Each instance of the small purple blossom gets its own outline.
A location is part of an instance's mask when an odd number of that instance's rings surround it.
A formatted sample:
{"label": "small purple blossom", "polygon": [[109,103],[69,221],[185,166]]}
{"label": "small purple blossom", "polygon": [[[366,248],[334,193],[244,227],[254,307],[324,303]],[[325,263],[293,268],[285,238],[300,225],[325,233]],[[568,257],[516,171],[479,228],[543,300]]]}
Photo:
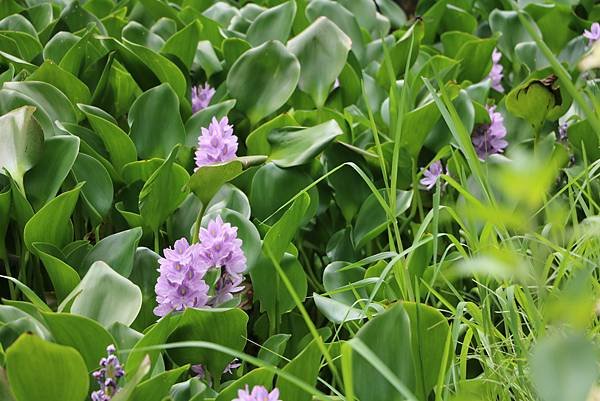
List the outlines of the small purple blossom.
{"label": "small purple blossom", "polygon": [[198,254],[200,246],[196,244],[190,246],[185,237],[175,242],[173,250],[169,248],[162,251],[166,257],[159,259],[159,270],[160,274],[155,287],[158,305],[154,310],[155,315],[164,316],[172,311],[180,311],[187,307],[201,307],[206,305],[209,299],[209,288],[203,278],[208,268]]}
{"label": "small purple blossom", "polygon": [[279,401],[279,391],[277,388],[273,389],[270,393],[265,387],[261,386],[254,386],[250,393],[248,386],[246,385],[244,390],[238,390],[237,398],[236,398],[231,401]]}
{"label": "small purple blossom", "polygon": [[[204,380],[211,382],[210,378],[209,373],[206,369],[203,364],[196,364],[191,366],[191,369],[199,379]],[[237,358],[234,358],[231,363],[228,364],[223,371],[223,374],[232,374],[235,369],[240,368],[241,364]]]}
{"label": "small purple blossom", "polygon": [[591,27],[589,31],[588,30],[584,30],[583,36],[589,40],[589,46],[591,46],[596,42],[600,40],[600,23],[596,22],[594,22]]}
{"label": "small purple blossom", "polygon": [[224,223],[221,217],[217,216],[215,219],[210,221],[206,228],[200,228],[199,236],[200,240],[200,245],[198,255],[204,264],[211,268],[216,267],[222,267],[229,275],[238,277],[243,273],[246,268],[246,258],[242,249],[242,240],[237,237],[237,227],[233,227],[230,223]]}
{"label": "small purple blossom", "polygon": [[472,137],[472,142],[478,156],[483,161],[488,155],[503,153],[504,149],[508,146],[508,142],[504,139],[507,132],[503,122],[503,117],[501,113],[495,111],[497,107],[493,106],[486,106],[490,119],[490,124],[483,124],[478,126],[474,131]]}
{"label": "small purple blossom", "polygon": [[503,67],[500,63],[501,58],[503,54],[495,48],[492,54],[492,67],[488,76],[491,81],[491,88],[492,88],[501,93],[504,93],[504,89],[502,85],[503,73]]}
{"label": "small purple blossom", "polygon": [[203,166],[230,161],[236,157],[236,152],[238,148],[238,138],[233,133],[233,126],[229,124],[228,118],[224,117],[219,122],[214,116],[208,128],[201,128],[201,134],[198,139],[198,147],[195,154],[196,170]]}
{"label": "small purple blossom", "polygon": [[423,171],[423,177],[420,181],[420,184],[424,186],[428,190],[432,189],[435,185],[440,176],[443,174],[443,165],[439,159],[430,165],[429,169]]}
{"label": "small purple blossom", "polygon": [[204,87],[200,85],[192,87],[191,92],[192,109],[193,113],[195,113],[207,107],[215,93],[215,89],[211,87],[208,83],[205,83]]}
{"label": "small purple blossom", "polygon": [[115,346],[111,344],[106,349],[108,355],[106,358],[102,358],[99,363],[100,369],[92,373],[92,375],[99,385],[100,389],[91,393],[91,397],[92,401],[109,401],[120,389],[118,385],[118,379],[124,376],[125,372],[116,355],[115,356],[116,350]]}

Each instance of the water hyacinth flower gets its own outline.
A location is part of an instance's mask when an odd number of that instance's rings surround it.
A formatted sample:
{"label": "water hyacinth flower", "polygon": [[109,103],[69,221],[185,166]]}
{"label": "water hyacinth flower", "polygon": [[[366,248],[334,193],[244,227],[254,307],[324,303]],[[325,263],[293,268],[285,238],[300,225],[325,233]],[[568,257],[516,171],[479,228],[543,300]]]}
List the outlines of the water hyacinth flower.
{"label": "water hyacinth flower", "polygon": [[92,392],[91,397],[92,401],[109,401],[120,389],[118,385],[118,379],[124,376],[125,372],[116,355],[115,356],[116,350],[115,346],[111,344],[106,349],[108,355],[106,358],[102,358],[99,363],[100,369],[92,373],[93,378],[97,381],[100,386],[99,390]]}
{"label": "water hyacinth flower", "polygon": [[[203,364],[196,364],[191,366],[191,370],[195,373],[196,377],[202,380],[207,380],[210,386],[212,381],[209,374]],[[235,369],[240,368],[241,364],[237,358],[234,358],[232,362],[227,365],[223,371],[223,374],[232,374]]]}
{"label": "water hyacinth flower", "polygon": [[568,136],[567,131],[568,133],[568,129],[569,123],[567,122],[563,122],[565,123],[560,124],[558,128],[558,140],[563,142],[567,140]]}
{"label": "water hyacinth flower", "polygon": [[501,93],[504,93],[504,89],[501,82],[503,78],[503,67],[500,62],[502,55],[495,47],[492,54],[492,67],[488,76],[491,81],[491,88]]}
{"label": "water hyacinth flower", "polygon": [[504,149],[508,146],[508,142],[504,139],[507,132],[503,120],[502,114],[495,111],[497,106],[486,106],[491,122],[488,124],[482,124],[475,129],[472,136],[472,143],[479,158],[483,161],[488,155],[503,153]]}
{"label": "water hyacinth flower", "polygon": [[279,390],[276,388],[269,392],[265,387],[261,386],[254,386],[250,393],[248,386],[246,385],[244,390],[238,390],[237,398],[236,398],[231,401],[279,401]]}
{"label": "water hyacinth flower", "polygon": [[206,305],[209,299],[209,287],[203,279],[208,268],[198,256],[199,244],[189,245],[185,237],[175,242],[173,250],[169,248],[162,251],[166,257],[159,259],[159,270],[160,274],[155,287],[158,305],[154,310],[155,315],[162,317],[172,311],[180,311],[188,307],[202,307]]}
{"label": "water hyacinth flower", "polygon": [[588,42],[589,46],[591,46],[596,42],[600,40],[600,23],[596,22],[594,22],[591,27],[589,31],[588,30],[584,30],[583,36],[588,39],[589,43]]}
{"label": "water hyacinth flower", "polygon": [[438,179],[443,173],[443,166],[440,160],[438,160],[431,164],[429,168],[423,172],[423,177],[420,181],[420,184],[424,186],[426,190],[431,190],[435,186]]}
{"label": "water hyacinth flower", "polygon": [[195,154],[196,170],[203,166],[230,161],[235,158],[238,147],[238,140],[237,136],[233,134],[233,126],[229,124],[228,117],[223,117],[219,122],[214,116],[208,128],[201,128],[201,134],[198,139],[198,146]]}
{"label": "water hyacinth flower", "polygon": [[191,92],[192,112],[195,113],[207,107],[209,104],[216,91],[206,82],[204,86],[199,85],[192,87]]}

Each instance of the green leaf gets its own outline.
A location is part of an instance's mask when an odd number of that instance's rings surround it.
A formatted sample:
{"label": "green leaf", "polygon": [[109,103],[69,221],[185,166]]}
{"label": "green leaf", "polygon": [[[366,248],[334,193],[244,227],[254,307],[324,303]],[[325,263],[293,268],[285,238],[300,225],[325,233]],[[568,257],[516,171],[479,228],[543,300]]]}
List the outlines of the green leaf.
{"label": "green leaf", "polygon": [[237,395],[239,390],[244,389],[246,385],[251,389],[255,386],[262,386],[268,389],[272,387],[273,378],[274,374],[266,369],[264,368],[258,368],[253,370],[236,380],[221,391],[215,400],[216,401],[229,401],[234,399]]}
{"label": "green leaf", "polygon": [[310,203],[310,197],[304,192],[300,197],[295,200],[289,208],[283,215],[269,230],[265,236],[263,244],[263,248],[268,256],[273,258],[276,262],[280,261],[289,245],[294,238],[303,221],[305,215]]}
{"label": "green leaf", "polygon": [[297,166],[311,162],[314,157],[321,153],[323,149],[337,137],[344,134],[335,120],[330,120],[326,122],[309,128],[301,129],[284,128],[271,131],[268,136],[268,140],[271,146],[270,160],[277,165],[284,168]]}
{"label": "green leaf", "polygon": [[143,93],[133,104],[128,115],[128,122],[131,128],[130,136],[136,147],[140,158],[148,159],[154,157],[166,158],[176,144],[184,142],[185,136],[185,129],[179,111],[179,102],[173,89],[167,84],[162,84]]}
{"label": "green leaf", "polygon": [[88,104],[91,102],[91,93],[87,86],[74,75],[58,66],[51,60],[46,60],[42,65],[27,78],[27,81],[41,81],[53,85],[66,95],[73,105],[79,103]]}
{"label": "green leaf", "polygon": [[167,159],[152,175],[144,185],[139,195],[139,210],[145,224],[151,228],[156,233],[167,218],[185,199],[188,193],[186,185],[190,178],[186,170],[175,162],[180,147],[176,146]]}
{"label": "green leaf", "polygon": [[72,168],[72,172],[76,182],[80,183],[84,182],[88,183],[82,189],[81,194],[84,204],[92,217],[92,223],[97,226],[108,214],[112,207],[114,191],[113,184],[109,173],[102,163],[95,158],[84,153],[80,153],[75,161]]}
{"label": "green leaf", "polygon": [[191,68],[197,49],[197,45],[200,40],[200,35],[202,30],[202,26],[199,21],[196,20],[170,37],[164,45],[161,51],[164,54],[172,55],[176,57],[189,69]]}
{"label": "green leaf", "polygon": [[[313,340],[309,345],[281,370],[292,375],[311,386],[315,386],[320,368],[321,357],[322,355],[319,349],[317,341]],[[281,399],[295,400],[300,401],[308,401],[312,400],[312,394],[308,393],[282,377],[278,377],[277,386],[280,391],[280,395]]]}
{"label": "green leaf", "polygon": [[88,372],[97,369],[100,359],[106,356],[106,346],[116,343],[114,339],[104,328],[94,321],[85,317],[72,314],[62,313],[43,313],[45,322],[53,338],[56,343],[74,348],[84,359]]}
{"label": "green leaf", "polygon": [[447,347],[446,342],[450,329],[446,319],[439,310],[427,305],[408,302],[403,302],[403,306],[410,319],[411,331],[412,354],[414,355],[414,367],[416,374],[416,394],[422,399],[427,399],[429,394],[437,383],[440,371],[445,371],[448,366],[443,366],[446,351],[451,352],[445,348]]}
{"label": "green leaf", "polygon": [[129,277],[133,267],[134,257],[139,241],[142,235],[142,229],[138,227],[132,229],[116,233],[108,236],[99,241],[94,247],[86,256],[82,264],[81,269],[83,275],[95,261],[103,261],[124,277]]}
{"label": "green leaf", "polygon": [[6,242],[5,242],[10,216],[9,212],[11,207],[11,190],[10,186],[9,186],[0,190],[0,259],[6,263],[8,257],[6,249]]}
{"label": "green leaf", "polygon": [[104,262],[98,261],[93,264],[83,279],[62,304],[58,311],[62,311],[62,305],[68,305],[72,300],[71,313],[88,317],[107,327],[116,322],[129,326],[135,319],[141,307],[142,297],[140,289],[131,282],[116,272]]}
{"label": "green leaf", "polygon": [[156,298],[155,287],[159,274],[157,267],[160,256],[146,247],[138,247],[134,254],[133,267],[129,279],[141,289],[143,298],[142,307],[136,319],[131,327],[139,331],[143,331],[157,320],[153,312],[155,305]]}
{"label": "green leaf", "polygon": [[25,187],[27,196],[35,210],[39,209],[46,203],[55,197],[74,163],[78,153],[80,141],[78,137],[72,136],[61,135],[49,138],[44,143],[43,152],[39,161],[27,174],[25,180]]}
{"label": "green leaf", "polygon": [[300,78],[298,84],[299,89],[311,96],[315,104],[318,108],[322,107],[333,84],[343,70],[352,43],[349,37],[331,21],[324,17],[319,17],[316,21],[295,37],[288,42],[287,47],[299,60],[301,67]]}
{"label": "green leaf", "polygon": [[73,235],[73,226],[70,218],[76,205],[83,184],[80,184],[71,190],[63,193],[49,202],[32,217],[27,223],[24,230],[24,242],[28,249],[33,250],[32,244],[38,242],[50,243],[60,249],[61,248],[72,241]]}
{"label": "green leaf", "polygon": [[489,24],[492,32],[501,32],[502,34],[498,40],[498,47],[510,60],[514,60],[514,51],[517,45],[522,42],[529,42],[533,40],[519,20],[518,15],[516,11],[503,11],[499,9],[494,9],[489,16]]}
{"label": "green leaf", "polygon": [[366,64],[365,55],[365,46],[361,30],[359,25],[353,14],[340,4],[330,0],[313,0],[308,5],[306,9],[306,15],[310,21],[316,21],[319,17],[323,16],[328,18],[348,36],[351,40],[351,47],[353,52],[362,64]]}
{"label": "green leaf", "polygon": [[287,343],[291,336],[291,334],[275,334],[267,339],[263,344],[260,349],[258,353],[258,357],[264,361],[274,366],[278,366],[283,359],[283,355],[286,349]]}
{"label": "green leaf", "polygon": [[246,139],[246,147],[247,145],[249,155],[268,155],[271,151],[271,146],[267,138],[269,133],[274,130],[285,127],[297,126],[299,125],[295,119],[288,113],[284,113],[263,124],[251,132]]}
{"label": "green leaf", "polygon": [[35,108],[30,106],[25,106],[12,111],[0,117],[0,142],[2,145],[0,148],[0,173],[5,174],[5,170],[9,173],[18,186],[21,192],[24,193],[23,178],[26,172],[33,168],[41,156],[42,152],[44,139],[42,131],[39,125],[33,116]]}
{"label": "green leaf", "polygon": [[79,274],[70,266],[61,259],[61,251],[52,244],[37,242],[32,243],[32,252],[39,257],[46,270],[54,288],[58,302],[62,302],[75,287],[79,284],[80,280]]}
{"label": "green leaf", "polygon": [[225,183],[230,181],[242,173],[243,165],[239,160],[235,159],[229,162],[218,164],[202,166],[190,177],[188,185],[191,191],[195,193],[202,203],[206,205]]}
{"label": "green leaf", "polygon": [[[362,247],[369,241],[383,232],[390,222],[386,212],[377,199],[374,194],[371,194],[362,205],[359,211],[353,231],[353,238],[357,249]],[[398,190],[396,197],[396,209],[394,219],[410,208],[413,195],[413,191],[406,191]],[[389,202],[386,191],[380,190],[382,196]]]}
{"label": "green leaf", "polygon": [[597,348],[582,336],[575,334],[568,334],[561,336],[558,332],[554,336],[542,339],[536,346],[530,360],[532,381],[542,401],[561,401],[567,399],[574,401],[584,401],[589,399],[590,391],[598,378],[598,367],[596,362]]}
{"label": "green leaf", "polygon": [[[396,304],[386,311],[372,319],[359,330],[355,337],[368,347],[403,384],[410,389],[415,389],[415,374],[413,366],[413,358],[411,342],[411,328],[409,316],[400,303]],[[356,395],[363,401],[378,401],[382,400],[395,401],[405,400],[405,397],[374,368],[374,361],[369,361],[363,356],[354,351],[352,355],[352,381]],[[394,346],[390,347],[389,338],[394,338]],[[350,340],[351,345],[355,340]]]}
{"label": "green leaf", "polygon": [[183,373],[189,369],[189,365],[185,365],[181,367],[161,373],[141,383],[137,386],[128,400],[131,401],[160,401],[169,395],[169,391]]}
{"label": "green leaf", "polygon": [[247,31],[246,36],[248,42],[254,46],[258,46],[270,40],[277,40],[283,43],[287,41],[297,9],[296,4],[294,0],[288,1],[264,11],[254,19]]}
{"label": "green leaf", "polygon": [[73,348],[54,344],[45,341],[36,336],[29,334],[24,334],[6,351],[6,367],[11,389],[18,401],[36,401],[45,400],[49,401],[82,400],[87,396],[89,386],[88,371],[82,357]]}
{"label": "green leaf", "polygon": [[[199,309],[189,308],[184,311],[177,328],[169,338],[169,342],[188,341],[205,341],[221,345],[237,351],[242,351],[246,343],[247,332],[246,328],[248,317],[241,309]],[[169,353],[177,363],[182,364],[189,363],[204,364],[216,382],[218,382],[224,369],[231,362],[232,356],[214,350],[198,348],[180,348],[170,350]]]}
{"label": "green leaf", "polygon": [[287,50],[279,41],[269,41],[244,53],[232,67],[227,76],[227,87],[231,96],[237,100],[236,107],[245,112],[254,127],[260,120],[283,106],[293,93],[300,76],[300,65],[296,57]]}
{"label": "green leaf", "polygon": [[137,160],[137,153],[135,145],[127,134],[112,121],[108,117],[104,111],[92,106],[79,104],[78,106],[84,113],[93,129],[102,140],[108,152],[110,160],[115,169],[119,174],[125,164]]}

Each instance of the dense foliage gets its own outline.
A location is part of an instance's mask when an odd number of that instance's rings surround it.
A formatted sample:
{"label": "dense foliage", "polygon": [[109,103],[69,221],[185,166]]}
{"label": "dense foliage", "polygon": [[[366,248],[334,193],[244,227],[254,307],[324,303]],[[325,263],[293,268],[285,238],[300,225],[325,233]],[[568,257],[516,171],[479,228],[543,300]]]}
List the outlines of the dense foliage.
{"label": "dense foliage", "polygon": [[495,400],[588,401],[599,397],[598,340],[600,239],[600,92],[596,76],[600,61],[600,4],[592,0],[533,1],[487,0],[286,0],[1,0],[0,5],[0,282],[0,399],[10,401],[304,401],[319,400],[400,401]]}

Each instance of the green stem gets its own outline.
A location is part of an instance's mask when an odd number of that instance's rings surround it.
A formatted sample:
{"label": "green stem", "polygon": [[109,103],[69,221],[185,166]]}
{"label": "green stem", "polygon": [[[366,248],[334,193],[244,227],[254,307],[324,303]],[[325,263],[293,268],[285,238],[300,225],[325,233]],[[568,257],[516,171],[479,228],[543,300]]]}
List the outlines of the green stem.
{"label": "green stem", "polygon": [[199,241],[199,231],[201,223],[202,218],[206,209],[204,204],[201,205],[201,206],[194,225],[194,229],[192,239],[192,243],[198,243]]}

